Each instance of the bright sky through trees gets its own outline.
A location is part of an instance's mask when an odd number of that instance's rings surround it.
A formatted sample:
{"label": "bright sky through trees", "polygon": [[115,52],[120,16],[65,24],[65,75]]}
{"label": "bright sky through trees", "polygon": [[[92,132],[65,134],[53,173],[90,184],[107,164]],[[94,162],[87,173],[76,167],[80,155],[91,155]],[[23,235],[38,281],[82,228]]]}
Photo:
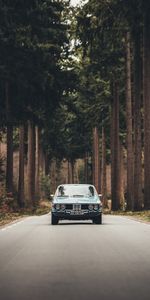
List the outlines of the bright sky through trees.
{"label": "bright sky through trees", "polygon": [[82,1],[80,0],[71,0],[70,4],[74,6],[80,3]]}
{"label": "bright sky through trees", "polygon": [[86,3],[88,0],[70,0],[70,4],[73,6],[79,5],[83,4],[82,5]]}

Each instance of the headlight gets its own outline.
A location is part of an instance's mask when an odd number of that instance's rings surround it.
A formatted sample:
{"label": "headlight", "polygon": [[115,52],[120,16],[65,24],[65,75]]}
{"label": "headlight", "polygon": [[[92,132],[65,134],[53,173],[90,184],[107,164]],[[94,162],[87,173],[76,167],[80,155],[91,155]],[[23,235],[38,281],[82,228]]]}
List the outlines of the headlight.
{"label": "headlight", "polygon": [[56,204],[56,206],[55,206],[57,210],[60,210],[60,204]]}
{"label": "headlight", "polygon": [[65,205],[63,204],[61,204],[61,209],[64,210],[65,210]]}
{"label": "headlight", "polygon": [[89,206],[89,210],[93,210],[93,205],[91,203]]}
{"label": "headlight", "polygon": [[94,205],[94,210],[98,210],[99,209],[99,205],[97,204]]}

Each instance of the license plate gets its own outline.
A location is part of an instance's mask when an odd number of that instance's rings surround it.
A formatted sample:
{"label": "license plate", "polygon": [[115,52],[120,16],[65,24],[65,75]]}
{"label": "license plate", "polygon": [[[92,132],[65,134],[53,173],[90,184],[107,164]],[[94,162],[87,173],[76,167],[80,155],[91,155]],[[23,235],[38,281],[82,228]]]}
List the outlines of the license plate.
{"label": "license plate", "polygon": [[72,210],[71,215],[81,215],[83,213],[80,211],[73,211]]}

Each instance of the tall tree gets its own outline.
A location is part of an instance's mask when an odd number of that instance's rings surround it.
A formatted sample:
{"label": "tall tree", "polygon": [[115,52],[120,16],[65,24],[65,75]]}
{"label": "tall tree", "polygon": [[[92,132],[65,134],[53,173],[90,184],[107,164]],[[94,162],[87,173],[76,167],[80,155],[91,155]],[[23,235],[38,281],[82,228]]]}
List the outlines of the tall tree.
{"label": "tall tree", "polygon": [[132,205],[132,210],[140,210],[142,207],[143,200],[142,193],[142,131],[141,133],[142,127],[141,116],[142,100],[141,102],[142,94],[142,90],[141,92],[142,84],[142,77],[141,79],[142,70],[141,65],[142,67],[141,60],[141,36],[140,27],[136,25],[136,29],[134,30],[134,34],[133,38],[134,42],[134,125],[135,123],[134,130],[134,162],[134,202]]}
{"label": "tall tree", "polygon": [[93,184],[94,184],[96,188],[98,193],[100,193],[100,162],[99,145],[99,139],[98,128],[96,127],[94,127],[93,132],[93,166],[92,170],[93,174]]}
{"label": "tall tree", "polygon": [[35,194],[37,199],[39,198],[40,188],[39,184],[40,182],[40,172],[39,174],[40,170],[40,131],[38,126],[35,126]]}
{"label": "tall tree", "polygon": [[84,173],[85,179],[85,183],[88,183],[88,152],[85,153],[84,162]]}
{"label": "tall tree", "polygon": [[150,83],[149,85],[150,79],[150,25],[149,18],[150,6],[149,2],[145,2],[147,3],[144,3],[145,7],[144,14],[144,34],[143,32],[144,40],[144,74],[143,78],[144,96],[144,205],[145,209],[150,209],[150,154],[150,103]]}
{"label": "tall tree", "polygon": [[119,209],[120,201],[120,150],[119,131],[119,97],[118,82],[116,81],[115,80],[114,85],[113,99],[112,108],[112,125],[111,146],[111,184],[112,204],[112,210],[114,210],[114,211]]}
{"label": "tall tree", "polygon": [[10,99],[10,92],[8,79],[5,83],[5,89],[6,107],[6,113],[7,131],[7,153],[6,170],[6,186],[7,192],[13,192],[13,129],[11,112]]}
{"label": "tall tree", "polygon": [[34,126],[32,121],[28,121],[28,156],[27,173],[27,181],[28,179],[27,186],[27,192],[28,190],[27,198],[27,202],[28,206],[34,206],[35,204],[35,126]]}
{"label": "tall tree", "polygon": [[127,135],[126,139],[127,143],[127,208],[129,209],[133,209],[134,203],[133,205],[134,197],[134,193],[133,186],[134,188],[133,181],[133,128],[132,123],[133,125],[132,105],[132,101],[131,82],[131,52],[130,47],[131,49],[130,40],[130,34],[131,33],[127,32],[126,37],[126,117]]}
{"label": "tall tree", "polygon": [[102,155],[101,172],[101,189],[103,204],[104,207],[107,207],[107,187],[106,170],[106,144],[105,129],[103,125],[102,130]]}
{"label": "tall tree", "polygon": [[18,188],[18,203],[19,207],[23,208],[25,204],[24,189],[24,158],[25,154],[24,139],[25,132],[24,125],[20,125],[19,130],[19,171]]}

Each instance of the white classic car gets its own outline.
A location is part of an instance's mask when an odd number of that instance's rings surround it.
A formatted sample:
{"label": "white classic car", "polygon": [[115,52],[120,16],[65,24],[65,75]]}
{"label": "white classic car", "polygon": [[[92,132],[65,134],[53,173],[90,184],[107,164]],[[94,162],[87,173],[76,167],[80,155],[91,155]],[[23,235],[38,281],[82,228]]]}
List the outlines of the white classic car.
{"label": "white classic car", "polygon": [[100,199],[100,195],[98,195],[96,190],[94,186],[89,184],[62,184],[57,187],[55,195],[53,197],[52,204],[51,221],[52,225],[54,225],[58,224],[59,220],[67,219],[68,220],[87,220],[91,219],[95,224],[102,224],[102,203]]}

